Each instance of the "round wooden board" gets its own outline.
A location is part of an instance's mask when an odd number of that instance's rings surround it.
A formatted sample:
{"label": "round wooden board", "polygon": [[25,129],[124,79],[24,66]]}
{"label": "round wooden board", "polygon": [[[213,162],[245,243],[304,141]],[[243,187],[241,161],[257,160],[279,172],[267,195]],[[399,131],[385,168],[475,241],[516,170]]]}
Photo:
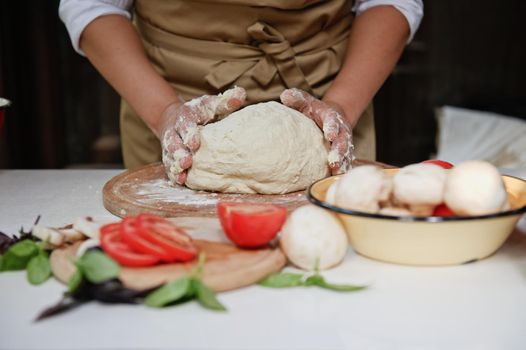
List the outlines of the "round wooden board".
{"label": "round wooden board", "polygon": [[[106,183],[103,189],[103,202],[106,209],[115,215],[122,217],[138,214],[142,212],[147,212],[166,217],[195,216],[206,216],[211,217],[216,215],[216,202],[221,201],[239,201],[261,203],[271,203],[281,205],[291,210],[308,203],[304,191],[280,195],[244,194],[233,194],[215,193],[203,191],[195,191],[183,186],[174,187],[170,185],[164,171],[162,163],[154,163],[140,168],[126,171],[114,177]],[[373,164],[387,167],[380,163],[356,160],[354,165]]]}
{"label": "round wooden board", "polygon": [[[280,271],[286,265],[286,258],[279,248],[269,249],[246,250],[240,249],[226,242],[218,220],[213,218],[178,218],[173,221],[185,228],[190,235],[195,238],[194,241],[200,252],[207,254],[202,274],[203,282],[210,288],[217,292],[225,291],[244,287],[255,283],[272,273]],[[196,260],[186,263],[164,264],[146,268],[136,268],[122,267],[119,278],[125,287],[137,290],[145,290],[159,286],[165,283],[176,279],[192,272],[196,265]],[[53,274],[60,282],[67,283],[74,273],[76,268],[73,262],[79,243],[70,246],[54,250],[49,258]]]}

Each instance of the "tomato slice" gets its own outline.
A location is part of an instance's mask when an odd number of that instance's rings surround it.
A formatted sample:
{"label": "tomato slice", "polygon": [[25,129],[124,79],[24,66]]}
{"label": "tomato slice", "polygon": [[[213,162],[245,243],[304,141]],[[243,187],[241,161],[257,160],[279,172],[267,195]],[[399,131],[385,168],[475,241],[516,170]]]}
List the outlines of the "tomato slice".
{"label": "tomato slice", "polygon": [[226,202],[219,202],[217,205],[218,214],[224,231],[229,239],[239,247],[248,248],[255,248],[263,246],[272,241],[280,230],[286,219],[287,212],[285,208],[277,205],[269,204]]}
{"label": "tomato slice", "polygon": [[122,239],[132,250],[137,252],[151,255],[155,256],[159,258],[165,262],[171,262],[175,261],[171,254],[164,249],[160,246],[146,239],[141,235],[139,233],[138,225],[138,221],[136,217],[127,217],[121,221],[120,228]]}
{"label": "tomato slice", "polygon": [[454,165],[448,162],[441,160],[436,159],[432,159],[430,160],[426,160],[421,163],[426,163],[433,164],[437,165],[445,169],[450,169],[454,167]]}
{"label": "tomato slice", "polygon": [[435,208],[432,215],[435,216],[446,217],[455,216],[456,214],[444,203],[443,203],[439,205],[435,207]]}
{"label": "tomato slice", "polygon": [[138,235],[143,239],[159,247],[166,252],[167,252],[171,260],[168,261],[176,261],[185,262],[194,259],[197,254],[197,249],[193,243],[192,239],[185,232],[185,231],[167,219],[155,215],[147,214],[142,214],[137,217],[136,226]]}
{"label": "tomato slice", "polygon": [[123,266],[136,267],[152,266],[161,260],[157,257],[152,255],[139,253],[132,251],[130,247],[126,243],[122,241],[121,232],[121,227],[120,223],[111,223],[100,228],[100,240],[102,249],[111,257]]}

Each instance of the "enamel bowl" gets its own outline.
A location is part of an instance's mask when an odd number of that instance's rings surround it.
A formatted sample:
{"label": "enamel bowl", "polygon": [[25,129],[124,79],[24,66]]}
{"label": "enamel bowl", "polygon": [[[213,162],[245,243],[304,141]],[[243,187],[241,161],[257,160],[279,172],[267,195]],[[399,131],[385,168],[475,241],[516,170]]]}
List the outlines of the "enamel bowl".
{"label": "enamel bowl", "polygon": [[[519,219],[526,211],[526,181],[510,176],[502,176],[509,196],[512,209],[490,215],[463,217],[407,217],[391,216],[354,211],[335,206],[325,201],[326,193],[331,184],[338,180],[339,175],[316,181],[309,189],[307,194],[309,201],[336,214],[342,221],[353,249],[360,254],[374,259],[397,264],[432,266],[462,264],[482,259],[489,256],[499,249],[513,231]],[[399,169],[385,169],[389,174],[394,175]]]}

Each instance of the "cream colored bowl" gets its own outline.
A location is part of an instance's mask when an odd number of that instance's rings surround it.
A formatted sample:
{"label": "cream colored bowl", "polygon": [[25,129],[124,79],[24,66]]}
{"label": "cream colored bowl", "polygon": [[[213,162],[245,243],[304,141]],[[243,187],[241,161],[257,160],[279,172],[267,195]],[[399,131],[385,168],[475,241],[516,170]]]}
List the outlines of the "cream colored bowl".
{"label": "cream colored bowl", "polygon": [[[511,233],[522,214],[526,212],[526,181],[508,176],[502,176],[508,192],[512,208],[511,210],[490,215],[467,217],[402,217],[374,214],[344,209],[330,204],[324,201],[326,193],[330,185],[340,177],[336,176],[315,182],[308,190],[308,198],[314,204],[337,214],[344,225],[352,247],[357,252],[365,256],[382,261],[400,264],[415,265],[449,265],[466,263],[482,259],[494,253],[505,241]],[[387,173],[394,174],[398,169],[385,169]]]}

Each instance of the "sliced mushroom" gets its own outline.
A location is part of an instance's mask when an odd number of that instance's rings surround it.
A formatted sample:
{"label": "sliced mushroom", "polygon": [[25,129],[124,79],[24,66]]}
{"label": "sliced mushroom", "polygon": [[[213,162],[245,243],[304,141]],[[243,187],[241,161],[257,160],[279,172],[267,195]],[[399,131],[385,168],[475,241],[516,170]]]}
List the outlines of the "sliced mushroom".
{"label": "sliced mushroom", "polygon": [[90,238],[98,238],[99,236],[99,230],[101,226],[101,224],[94,221],[93,220],[92,218],[88,217],[81,217],[83,218],[78,218],[73,224],[73,229],[74,229],[80,232],[86,236]]}
{"label": "sliced mushroom", "polygon": [[48,244],[52,247],[56,247],[61,246],[64,242],[64,237],[59,231],[55,229],[37,225],[32,227],[32,234],[44,242]]}
{"label": "sliced mushroom", "polygon": [[95,238],[91,238],[85,241],[80,244],[76,254],[77,257],[80,257],[85,254],[85,253],[88,249],[100,246],[100,244],[99,239]]}

